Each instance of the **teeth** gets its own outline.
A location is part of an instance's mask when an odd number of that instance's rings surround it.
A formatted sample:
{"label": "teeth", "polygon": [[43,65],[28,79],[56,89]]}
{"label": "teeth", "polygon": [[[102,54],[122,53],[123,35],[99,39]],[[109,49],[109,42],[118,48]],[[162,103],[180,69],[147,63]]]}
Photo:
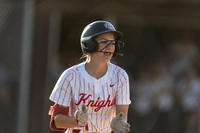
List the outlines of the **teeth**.
{"label": "teeth", "polygon": [[106,53],[110,53],[111,55],[111,52],[103,52]]}
{"label": "teeth", "polygon": [[110,56],[112,54],[108,52],[103,53],[108,56]]}

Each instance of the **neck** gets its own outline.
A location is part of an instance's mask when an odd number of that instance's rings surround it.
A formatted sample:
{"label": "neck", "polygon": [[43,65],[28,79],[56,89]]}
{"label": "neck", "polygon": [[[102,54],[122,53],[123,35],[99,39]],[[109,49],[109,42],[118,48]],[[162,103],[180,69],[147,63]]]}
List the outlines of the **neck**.
{"label": "neck", "polygon": [[89,74],[97,79],[98,79],[105,75],[107,71],[107,63],[101,63],[96,61],[90,60],[87,62],[86,63],[85,68],[86,70]]}

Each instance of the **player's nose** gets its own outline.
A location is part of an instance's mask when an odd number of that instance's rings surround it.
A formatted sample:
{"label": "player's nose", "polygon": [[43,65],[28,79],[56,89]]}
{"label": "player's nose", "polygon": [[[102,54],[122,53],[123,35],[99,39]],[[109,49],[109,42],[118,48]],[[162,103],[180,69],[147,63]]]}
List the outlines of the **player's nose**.
{"label": "player's nose", "polygon": [[112,49],[116,46],[115,45],[114,46],[111,42],[106,48],[108,50]]}

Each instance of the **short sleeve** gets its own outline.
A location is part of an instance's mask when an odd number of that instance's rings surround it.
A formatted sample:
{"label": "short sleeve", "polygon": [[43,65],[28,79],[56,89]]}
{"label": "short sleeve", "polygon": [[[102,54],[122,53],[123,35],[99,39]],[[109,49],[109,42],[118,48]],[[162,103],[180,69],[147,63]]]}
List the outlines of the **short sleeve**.
{"label": "short sleeve", "polygon": [[49,98],[52,101],[59,104],[59,105],[68,106],[70,105],[71,99],[72,88],[71,83],[73,80],[73,73],[70,73],[70,72],[66,70],[60,77],[57,82]]}
{"label": "short sleeve", "polygon": [[130,96],[130,89],[129,89],[130,87],[129,82],[129,78],[127,74],[123,69],[118,76],[119,76],[119,80],[118,89],[116,93],[116,105],[129,105],[131,103]]}

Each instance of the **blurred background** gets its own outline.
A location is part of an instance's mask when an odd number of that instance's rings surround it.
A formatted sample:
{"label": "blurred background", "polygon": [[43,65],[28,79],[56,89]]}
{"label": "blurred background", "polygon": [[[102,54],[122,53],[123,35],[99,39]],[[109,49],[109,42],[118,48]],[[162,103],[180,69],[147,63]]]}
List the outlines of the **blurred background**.
{"label": "blurred background", "polygon": [[49,106],[54,105],[48,98],[59,76],[65,69],[82,61],[80,58],[82,55],[79,39],[82,31],[85,26],[95,20],[107,20],[114,24],[117,29],[124,33],[124,40],[126,44],[124,56],[113,59],[113,61],[126,70],[130,78],[130,87],[132,104],[130,106],[128,120],[131,125],[131,133],[200,133],[200,52],[200,0],[92,0],[0,0],[0,121],[0,133],[52,133],[49,128],[50,115],[48,116]]}

